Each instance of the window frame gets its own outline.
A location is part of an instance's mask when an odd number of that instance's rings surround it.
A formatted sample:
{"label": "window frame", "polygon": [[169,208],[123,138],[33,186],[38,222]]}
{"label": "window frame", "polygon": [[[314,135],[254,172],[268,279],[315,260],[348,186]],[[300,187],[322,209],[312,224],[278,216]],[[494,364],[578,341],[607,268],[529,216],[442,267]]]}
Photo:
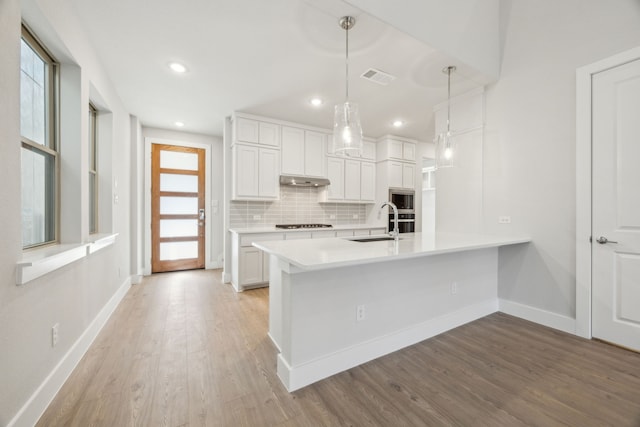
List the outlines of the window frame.
{"label": "window frame", "polygon": [[53,210],[49,215],[53,215],[53,219],[48,219],[53,227],[53,239],[30,245],[26,245],[22,242],[23,250],[58,244],[60,240],[60,165],[59,110],[59,64],[43,44],[23,21],[21,28],[21,39],[46,63],[47,69],[46,77],[45,127],[45,143],[41,144],[34,141],[20,133],[21,151],[25,149],[51,156],[54,164],[53,179]]}
{"label": "window frame", "polygon": [[[99,233],[99,196],[98,167],[99,163],[98,140],[98,119],[99,111],[92,102],[89,102],[89,139],[88,143],[89,159],[88,172],[90,177],[93,176],[93,188],[91,188],[91,178],[89,181],[89,230],[90,235]],[[91,208],[93,208],[93,218],[91,218]],[[94,228],[90,227],[93,219]]]}

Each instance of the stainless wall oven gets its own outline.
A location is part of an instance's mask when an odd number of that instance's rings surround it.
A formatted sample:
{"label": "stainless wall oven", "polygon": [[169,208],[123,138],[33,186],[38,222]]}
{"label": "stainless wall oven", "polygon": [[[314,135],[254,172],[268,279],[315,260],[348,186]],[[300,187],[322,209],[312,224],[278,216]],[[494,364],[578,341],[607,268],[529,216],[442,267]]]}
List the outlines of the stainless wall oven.
{"label": "stainless wall oven", "polygon": [[[415,207],[414,203],[415,199],[415,193],[413,190],[394,188],[389,188],[389,200],[398,208],[398,228],[400,233],[411,233],[415,232]],[[389,208],[389,219],[388,230],[392,231],[394,227],[394,217],[393,210]]]}

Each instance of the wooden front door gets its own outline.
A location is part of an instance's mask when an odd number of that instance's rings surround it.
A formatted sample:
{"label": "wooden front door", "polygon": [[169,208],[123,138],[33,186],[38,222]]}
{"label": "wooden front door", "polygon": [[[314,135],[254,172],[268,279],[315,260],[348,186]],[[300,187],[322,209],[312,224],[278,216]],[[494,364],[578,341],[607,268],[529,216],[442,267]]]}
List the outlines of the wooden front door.
{"label": "wooden front door", "polygon": [[152,144],[152,209],[152,273],[204,268],[205,238],[205,150],[193,148],[156,144]]}

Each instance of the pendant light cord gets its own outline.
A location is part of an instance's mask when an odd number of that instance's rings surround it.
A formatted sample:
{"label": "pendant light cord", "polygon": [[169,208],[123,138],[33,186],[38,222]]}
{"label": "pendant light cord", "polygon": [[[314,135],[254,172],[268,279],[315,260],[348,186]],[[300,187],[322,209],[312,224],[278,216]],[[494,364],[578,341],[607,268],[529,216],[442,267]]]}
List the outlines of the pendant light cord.
{"label": "pendant light cord", "polygon": [[450,131],[450,106],[451,108],[450,99],[451,99],[450,95],[450,91],[451,75],[452,67],[448,67],[447,69],[448,73],[448,77],[447,96],[448,100],[447,101],[447,133],[451,132]]}
{"label": "pendant light cord", "polygon": [[346,67],[346,102],[348,102],[349,96],[349,38],[348,34],[350,25],[347,25],[346,30],[345,28],[346,36],[346,58],[345,63]]}

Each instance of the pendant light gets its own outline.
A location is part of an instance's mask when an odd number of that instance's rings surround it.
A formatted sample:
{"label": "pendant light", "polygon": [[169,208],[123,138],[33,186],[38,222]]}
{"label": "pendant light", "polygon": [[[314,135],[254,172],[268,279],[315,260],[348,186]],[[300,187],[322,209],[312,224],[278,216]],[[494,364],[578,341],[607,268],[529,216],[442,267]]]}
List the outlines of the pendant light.
{"label": "pendant light", "polygon": [[348,32],[355,24],[355,18],[349,16],[345,16],[340,19],[339,24],[345,31],[346,35],[346,95],[344,104],[339,104],[335,106],[333,143],[333,150],[335,154],[339,155],[360,157],[362,153],[363,144],[362,139],[362,129],[359,116],[358,105],[353,103],[349,102],[349,57]]}
{"label": "pendant light", "polygon": [[457,154],[457,149],[455,139],[452,134],[450,126],[451,89],[451,73],[456,70],[456,66],[447,66],[442,71],[448,75],[447,96],[447,114],[446,131],[438,134],[435,141],[436,145],[436,168],[444,168],[454,166]]}

